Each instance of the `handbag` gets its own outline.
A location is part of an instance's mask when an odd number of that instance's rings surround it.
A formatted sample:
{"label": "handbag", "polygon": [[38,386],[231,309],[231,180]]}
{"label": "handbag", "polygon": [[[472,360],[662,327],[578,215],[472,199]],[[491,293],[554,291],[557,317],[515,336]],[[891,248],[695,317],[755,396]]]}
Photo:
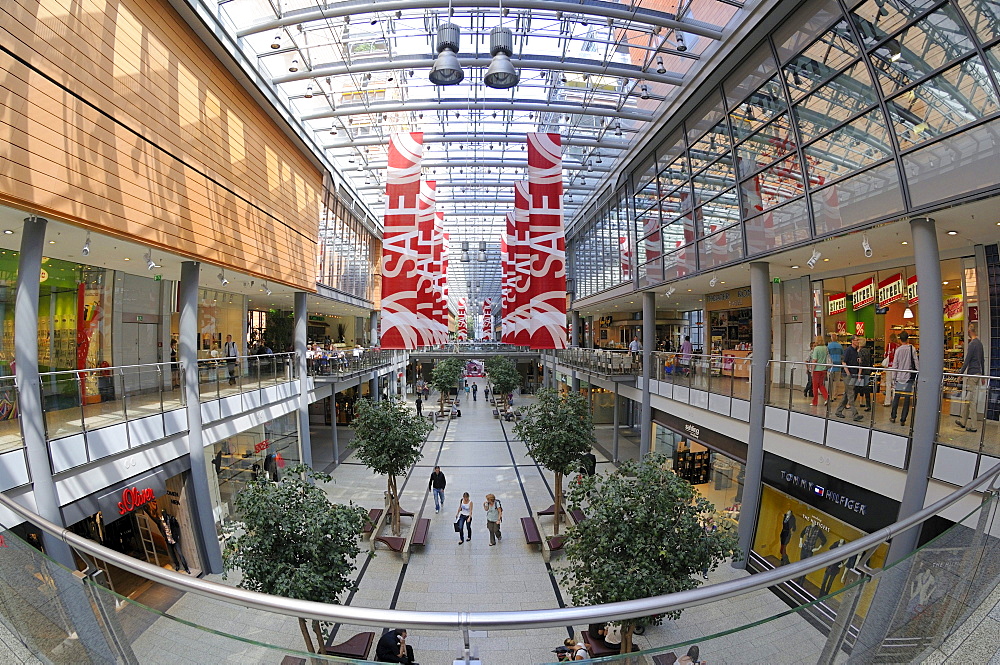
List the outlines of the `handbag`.
{"label": "handbag", "polygon": [[459,517],[454,523],[454,531],[460,533],[461,531],[461,517]]}
{"label": "handbag", "polygon": [[894,381],[894,388],[897,393],[913,393],[914,382],[912,381]]}
{"label": "handbag", "polygon": [[882,360],[880,364],[883,368],[888,368],[890,363],[890,360],[888,356],[885,356]]}

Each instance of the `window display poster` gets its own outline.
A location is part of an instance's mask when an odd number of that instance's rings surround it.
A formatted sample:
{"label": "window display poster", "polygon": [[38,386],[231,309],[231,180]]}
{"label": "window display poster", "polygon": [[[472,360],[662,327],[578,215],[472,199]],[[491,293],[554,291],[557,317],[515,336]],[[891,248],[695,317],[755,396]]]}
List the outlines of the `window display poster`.
{"label": "window display poster", "polygon": [[[762,486],[760,515],[753,549],[775,567],[797,562],[844,545],[867,534],[854,527],[767,485]],[[809,574],[800,583],[817,597],[835,593],[856,579],[851,570],[857,560],[853,557]],[[876,551],[869,563],[874,567],[882,567],[888,548],[884,543]]]}

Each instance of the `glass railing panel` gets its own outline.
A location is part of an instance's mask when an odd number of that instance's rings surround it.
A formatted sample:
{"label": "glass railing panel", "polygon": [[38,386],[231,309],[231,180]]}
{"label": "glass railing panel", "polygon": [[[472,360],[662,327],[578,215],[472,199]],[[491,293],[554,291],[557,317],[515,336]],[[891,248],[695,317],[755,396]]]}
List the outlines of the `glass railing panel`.
{"label": "glass railing panel", "polygon": [[0,377],[0,453],[23,447],[24,444],[20,427],[18,393],[14,376]]}
{"label": "glass railing panel", "polygon": [[943,378],[940,415],[937,441],[958,448],[994,455],[1000,455],[1000,431],[996,420],[985,419],[988,405],[1000,403],[1000,379],[978,375],[966,375],[946,373]]}
{"label": "glass railing panel", "polygon": [[116,368],[124,386],[125,406],[126,415],[129,420],[134,420],[162,413],[163,407],[163,368],[158,365],[139,365]]}
{"label": "glass railing panel", "polygon": [[228,374],[225,361],[213,359],[198,359],[198,368],[199,392],[201,402],[213,401],[220,398],[223,384],[228,386]]}
{"label": "glass railing panel", "polygon": [[165,363],[162,365],[164,386],[162,394],[163,406],[164,411],[168,411],[185,407],[186,402],[185,391],[185,378],[183,368],[180,362],[174,363]]}
{"label": "glass railing panel", "polygon": [[106,385],[110,385],[110,379],[105,382],[106,377],[101,376],[101,385],[106,391],[98,395],[81,396],[80,375],[76,372],[57,372],[40,375],[43,412],[45,416],[46,432],[49,439],[59,438],[84,432],[83,399],[93,400],[94,411],[98,415],[105,409],[105,396],[110,402],[115,398],[109,394]]}

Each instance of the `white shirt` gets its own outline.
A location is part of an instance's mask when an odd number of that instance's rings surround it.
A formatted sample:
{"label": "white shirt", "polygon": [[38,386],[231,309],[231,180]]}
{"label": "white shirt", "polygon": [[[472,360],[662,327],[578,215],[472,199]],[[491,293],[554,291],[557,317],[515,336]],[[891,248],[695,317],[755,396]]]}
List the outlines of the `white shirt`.
{"label": "white shirt", "polygon": [[225,357],[238,357],[238,350],[235,342],[230,341],[225,343]]}
{"label": "white shirt", "polygon": [[632,352],[641,352],[641,345],[639,341],[635,339],[633,339],[628,349]]}

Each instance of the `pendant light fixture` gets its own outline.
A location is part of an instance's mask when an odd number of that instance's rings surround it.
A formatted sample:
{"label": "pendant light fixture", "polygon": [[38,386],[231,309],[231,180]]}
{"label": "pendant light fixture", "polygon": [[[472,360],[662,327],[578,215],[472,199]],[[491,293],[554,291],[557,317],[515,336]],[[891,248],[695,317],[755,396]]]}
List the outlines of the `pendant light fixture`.
{"label": "pendant light fixture", "polygon": [[460,29],[458,25],[450,23],[443,23],[438,28],[438,38],[437,47],[438,55],[430,71],[429,78],[433,84],[443,86],[459,84],[464,78],[464,73],[458,60],[457,55],[459,48]]}
{"label": "pendant light fixture", "polygon": [[509,28],[501,27],[496,27],[491,30],[490,37],[490,52],[492,59],[484,79],[485,86],[495,89],[509,89],[519,84],[519,73],[513,66],[510,60],[512,54],[513,40],[512,32]]}

